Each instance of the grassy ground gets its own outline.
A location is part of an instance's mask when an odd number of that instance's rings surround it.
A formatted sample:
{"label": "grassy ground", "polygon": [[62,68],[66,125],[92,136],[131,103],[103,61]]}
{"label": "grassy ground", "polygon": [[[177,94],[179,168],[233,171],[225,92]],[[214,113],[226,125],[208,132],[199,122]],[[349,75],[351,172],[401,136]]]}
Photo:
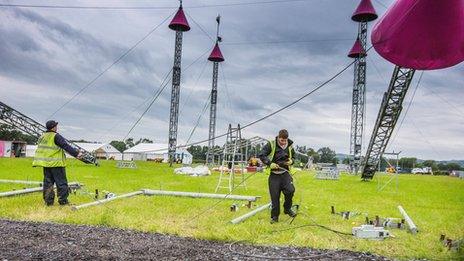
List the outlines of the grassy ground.
{"label": "grassy ground", "polygon": [[[378,174],[372,182],[360,182],[359,177],[344,175],[337,181],[314,179],[314,173],[306,172],[298,172],[295,177],[296,193],[294,202],[301,205],[300,214],[290,226],[286,216],[281,215],[281,222],[273,225],[269,224],[269,212],[264,212],[238,225],[227,224],[230,220],[249,211],[246,207],[240,207],[239,212],[230,212],[229,207],[234,201],[226,200],[211,209],[218,201],[213,199],[197,199],[166,197],[152,197],[140,196],[80,210],[76,212],[67,207],[44,207],[40,194],[30,194],[24,196],[0,199],[0,217],[23,220],[44,221],[79,224],[100,225],[220,240],[244,240],[258,244],[269,244],[292,245],[332,249],[337,248],[371,252],[394,258],[407,259],[414,258],[441,259],[464,259],[464,253],[449,252],[439,241],[440,234],[445,234],[451,238],[462,238],[464,234],[464,181],[444,176],[424,176],[400,175],[398,193],[394,182],[378,193],[379,184],[383,184],[391,177]],[[207,177],[187,177],[173,174],[172,170],[167,165],[148,162],[137,162],[138,170],[117,169],[114,161],[103,162],[101,167],[95,167],[70,160],[67,170],[69,181],[78,181],[84,183],[86,189],[69,197],[72,203],[79,204],[93,201],[92,193],[96,188],[120,194],[145,188],[213,193],[218,178],[217,174]],[[391,229],[390,232],[396,237],[381,241],[362,240],[340,235],[311,226],[281,232],[271,233],[273,231],[311,223],[311,219],[319,223],[341,231],[350,232],[352,227],[363,223],[366,215],[361,215],[349,220],[342,220],[340,216],[330,215],[330,206],[334,205],[338,211],[348,210],[366,213],[371,217],[378,215],[382,217],[402,217],[396,208],[401,204],[420,229],[419,234],[413,235],[401,230]],[[30,159],[0,159],[0,179],[37,180],[42,180],[42,168],[32,168]],[[247,190],[239,188],[233,194],[258,195],[262,197],[255,205],[261,205],[269,202],[266,175],[259,173],[247,180]],[[27,187],[23,185],[0,184],[0,192]]]}

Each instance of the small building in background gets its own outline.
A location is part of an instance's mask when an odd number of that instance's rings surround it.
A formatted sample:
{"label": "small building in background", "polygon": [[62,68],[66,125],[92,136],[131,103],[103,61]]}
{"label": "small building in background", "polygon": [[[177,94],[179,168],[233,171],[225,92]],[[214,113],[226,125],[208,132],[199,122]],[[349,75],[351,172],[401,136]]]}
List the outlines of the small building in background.
{"label": "small building in background", "polygon": [[27,143],[23,141],[4,141],[0,140],[0,157],[9,157],[13,158],[18,157],[25,157],[26,155],[26,147]]}
{"label": "small building in background", "polygon": [[460,179],[464,179],[464,171],[462,171],[454,170],[450,172],[450,176],[454,176],[460,178]]}
{"label": "small building in background", "polygon": [[[126,150],[123,154],[124,160],[135,160],[152,161],[167,162],[169,161],[168,146],[167,144],[157,143],[140,143]],[[188,165],[192,164],[193,157],[186,149],[182,148],[177,148],[175,155],[175,159],[180,161],[184,164]]]}

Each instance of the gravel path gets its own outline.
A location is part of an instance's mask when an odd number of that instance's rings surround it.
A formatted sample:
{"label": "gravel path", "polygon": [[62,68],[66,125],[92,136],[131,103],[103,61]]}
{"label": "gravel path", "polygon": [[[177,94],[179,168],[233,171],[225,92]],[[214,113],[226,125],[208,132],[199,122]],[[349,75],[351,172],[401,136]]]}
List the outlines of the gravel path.
{"label": "gravel path", "polygon": [[183,260],[261,260],[271,256],[278,257],[286,261],[290,257],[297,257],[301,260],[388,260],[385,258],[365,253],[361,253],[342,250],[332,251],[290,247],[267,247],[247,245],[246,244],[203,240],[153,233],[147,233],[102,227],[84,226],[4,220],[0,219],[0,260],[92,260],[126,260],[130,259]]}

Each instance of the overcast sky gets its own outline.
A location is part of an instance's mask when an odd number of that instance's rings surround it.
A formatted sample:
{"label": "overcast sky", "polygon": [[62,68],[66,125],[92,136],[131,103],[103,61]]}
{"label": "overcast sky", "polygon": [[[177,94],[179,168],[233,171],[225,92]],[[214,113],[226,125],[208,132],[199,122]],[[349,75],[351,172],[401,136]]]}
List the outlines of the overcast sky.
{"label": "overcast sky", "polygon": [[[197,23],[213,38],[216,30],[215,18],[218,13],[222,15],[221,32],[224,40],[221,47],[226,60],[222,63],[219,74],[217,134],[225,133],[229,123],[244,125],[293,101],[329,78],[350,62],[346,55],[356,38],[357,24],[349,19],[359,0],[312,0],[269,4],[195,8],[187,7],[212,4],[262,1],[228,0],[185,0],[184,5],[191,28],[184,36],[182,63],[181,95],[178,144],[186,141],[210,93],[213,64],[200,56],[212,48],[213,43],[200,28]],[[175,11],[175,9],[149,10],[95,10],[22,8],[0,7],[0,71],[1,101],[37,120],[43,122],[66,101],[117,59],[122,54]],[[160,86],[162,79],[172,69],[175,33],[167,28],[169,19],[125,57],[52,118],[60,122],[60,133],[71,139],[82,139],[104,142],[123,138],[147,105],[147,101]],[[424,159],[464,159],[464,65],[462,63],[451,68],[425,72],[405,121],[386,151],[402,151],[402,156],[414,156]],[[293,140],[298,144],[317,148],[328,146],[340,153],[349,153],[350,118],[353,69],[349,68],[345,73],[317,92],[285,111],[243,131],[243,137],[260,136],[271,139],[281,127],[288,129]],[[383,94],[387,89],[394,66],[372,50],[367,59],[367,113],[363,150],[367,147]],[[145,137],[160,143],[167,143],[170,94],[170,83],[130,136],[136,138]],[[72,1],[72,5],[127,6],[177,6],[177,1],[116,1]],[[205,140],[208,134],[209,109],[204,115],[191,141]],[[69,1],[0,1],[0,3],[62,5],[70,5]],[[392,1],[372,1],[380,17]],[[404,105],[408,104],[420,75],[417,71]],[[189,69],[185,68],[200,57]]]}

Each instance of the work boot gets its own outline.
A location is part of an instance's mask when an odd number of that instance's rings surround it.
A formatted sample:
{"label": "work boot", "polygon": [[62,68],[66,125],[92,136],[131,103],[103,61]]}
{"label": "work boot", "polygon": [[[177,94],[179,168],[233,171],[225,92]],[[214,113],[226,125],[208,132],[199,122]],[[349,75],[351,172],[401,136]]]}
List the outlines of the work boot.
{"label": "work boot", "polygon": [[61,201],[60,200],[59,205],[63,206],[70,205],[70,203],[67,199],[66,201]]}
{"label": "work boot", "polygon": [[284,210],[284,213],[290,216],[291,217],[296,217],[297,213],[291,209],[287,209],[289,210]]}
{"label": "work boot", "polygon": [[278,222],[278,217],[271,217],[271,219],[270,223],[273,224]]}

